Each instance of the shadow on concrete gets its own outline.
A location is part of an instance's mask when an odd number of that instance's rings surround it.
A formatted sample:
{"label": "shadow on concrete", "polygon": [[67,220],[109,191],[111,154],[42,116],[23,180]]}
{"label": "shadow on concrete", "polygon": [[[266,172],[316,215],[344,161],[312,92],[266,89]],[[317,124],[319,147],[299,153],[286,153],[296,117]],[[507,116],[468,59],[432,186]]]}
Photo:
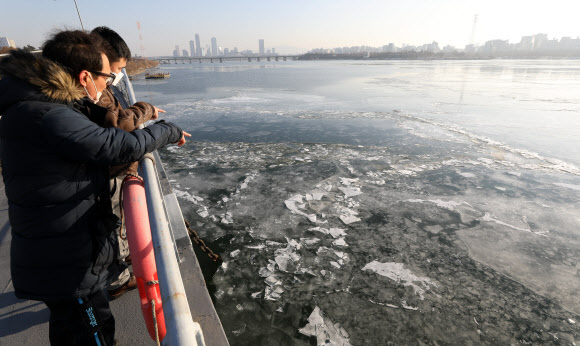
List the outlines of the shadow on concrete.
{"label": "shadow on concrete", "polygon": [[[14,292],[9,292],[0,294],[0,309],[8,312],[0,313],[0,338],[3,337],[19,333],[37,325],[47,323],[50,315],[48,308],[41,302],[31,302],[26,304],[27,300],[21,300],[15,297]],[[20,305],[19,308],[10,309],[10,305]]]}
{"label": "shadow on concrete", "polygon": [[2,243],[4,239],[10,230],[11,229],[9,221],[7,221],[0,229],[0,243]]}

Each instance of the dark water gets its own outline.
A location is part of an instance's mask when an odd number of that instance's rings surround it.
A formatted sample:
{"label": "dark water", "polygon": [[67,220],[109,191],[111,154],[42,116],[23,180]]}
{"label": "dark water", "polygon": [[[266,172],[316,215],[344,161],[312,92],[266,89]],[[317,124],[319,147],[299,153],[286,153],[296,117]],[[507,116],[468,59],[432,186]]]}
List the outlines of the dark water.
{"label": "dark water", "polygon": [[185,216],[224,258],[225,262],[210,284],[218,313],[232,345],[492,344],[572,344],[580,338],[580,236],[579,103],[577,80],[580,65],[572,61],[490,61],[486,62],[308,63],[300,62],[170,65],[171,79],[162,82],[134,81],[138,97],[167,110],[166,117],[194,135],[185,147],[165,149],[161,152]]}

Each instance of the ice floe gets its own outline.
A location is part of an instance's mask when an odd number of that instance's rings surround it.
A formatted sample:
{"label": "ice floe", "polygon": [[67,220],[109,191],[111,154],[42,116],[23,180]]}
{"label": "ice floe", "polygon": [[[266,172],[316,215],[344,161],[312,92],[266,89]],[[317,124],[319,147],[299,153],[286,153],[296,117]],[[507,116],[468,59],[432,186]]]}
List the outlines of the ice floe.
{"label": "ice floe", "polygon": [[318,346],[328,345],[339,346],[350,346],[349,333],[338,323],[334,323],[324,315],[317,305],[314,309],[308,319],[308,324],[299,330],[300,333],[307,336],[312,336],[316,337]]}
{"label": "ice floe", "polygon": [[353,215],[344,214],[339,217],[342,222],[347,225],[352,223],[361,221],[361,219]]}
{"label": "ice floe", "polygon": [[424,299],[425,290],[429,290],[431,286],[438,286],[430,278],[417,276],[407,269],[405,267],[403,263],[390,262],[382,263],[377,261],[373,261],[365,265],[361,270],[369,270],[403,285],[412,287],[415,293],[419,295],[421,299]]}
{"label": "ice floe", "polygon": [[179,190],[174,188],[173,190],[176,197],[184,199],[194,204],[194,205],[198,205],[198,203],[203,201],[204,199],[201,197],[192,194],[186,191]]}

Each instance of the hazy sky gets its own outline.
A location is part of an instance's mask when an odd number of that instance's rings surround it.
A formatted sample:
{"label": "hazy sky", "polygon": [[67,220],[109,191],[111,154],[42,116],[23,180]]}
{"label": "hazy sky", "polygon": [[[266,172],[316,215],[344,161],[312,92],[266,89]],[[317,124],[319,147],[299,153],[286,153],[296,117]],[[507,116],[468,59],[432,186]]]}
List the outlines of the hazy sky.
{"label": "hazy sky", "polygon": [[[481,44],[490,39],[507,39],[512,43],[519,42],[521,36],[545,32],[549,38],[574,37],[580,36],[580,0],[560,0],[542,1],[526,0],[329,0],[225,0],[217,1],[155,0],[126,1],[94,0],[77,0],[86,30],[102,25],[111,27],[125,39],[134,53],[141,54],[136,22],[141,21],[146,56],[171,55],[175,45],[189,50],[189,41],[199,32],[203,47],[210,43],[210,37],[215,36],[220,47],[258,50],[258,39],[265,39],[266,49],[274,48],[281,53],[302,53],[314,48],[329,48],[359,45],[380,46],[392,42],[399,46],[403,43],[417,45],[438,41],[441,47],[448,44],[463,48],[470,41],[474,15],[478,13],[475,42]],[[0,34],[16,41],[17,46],[31,45],[40,46],[51,30],[67,27],[81,28],[73,0],[0,0]]]}

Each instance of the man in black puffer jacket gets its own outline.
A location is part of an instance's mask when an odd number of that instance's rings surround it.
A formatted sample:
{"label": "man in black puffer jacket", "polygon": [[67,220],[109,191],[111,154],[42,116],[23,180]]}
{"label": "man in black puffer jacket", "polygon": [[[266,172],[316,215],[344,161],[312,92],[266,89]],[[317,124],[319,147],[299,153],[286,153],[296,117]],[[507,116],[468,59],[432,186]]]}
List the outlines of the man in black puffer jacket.
{"label": "man in black puffer jacket", "polygon": [[109,189],[108,166],[137,161],[147,153],[170,143],[185,144],[182,130],[170,123],[160,122],[130,133],[116,128],[103,128],[98,125],[106,113],[106,109],[96,106],[94,102],[106,85],[110,69],[97,39],[82,31],[63,31],[53,36],[43,47],[43,56],[36,56],[17,49],[0,61],[0,155],[12,230],[11,257],[11,271],[16,297],[44,301],[51,311],[49,336],[52,344],[63,345],[113,344],[114,323],[103,288],[109,276],[119,274],[114,261],[118,250],[114,229],[120,225],[118,218],[112,213]]}

